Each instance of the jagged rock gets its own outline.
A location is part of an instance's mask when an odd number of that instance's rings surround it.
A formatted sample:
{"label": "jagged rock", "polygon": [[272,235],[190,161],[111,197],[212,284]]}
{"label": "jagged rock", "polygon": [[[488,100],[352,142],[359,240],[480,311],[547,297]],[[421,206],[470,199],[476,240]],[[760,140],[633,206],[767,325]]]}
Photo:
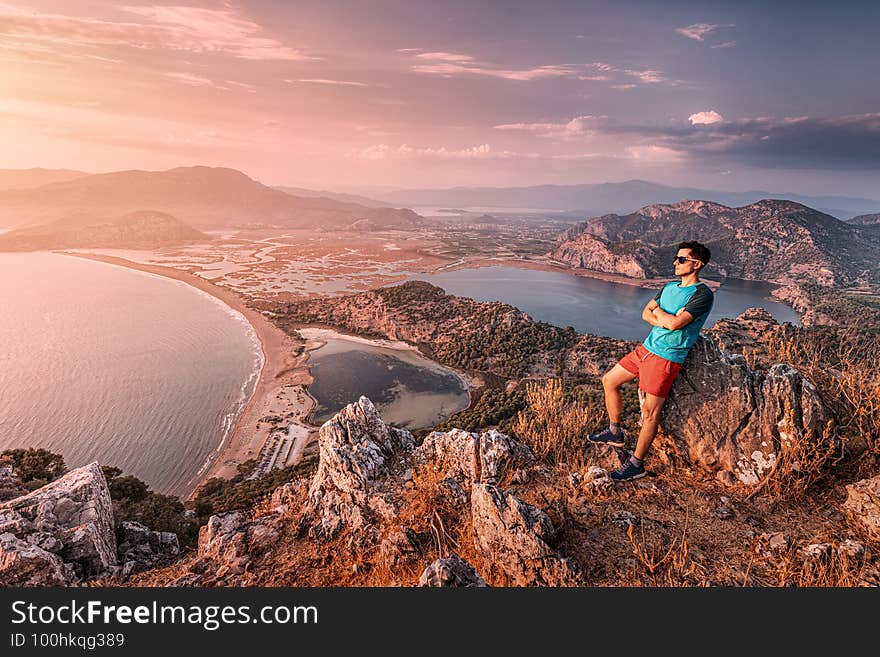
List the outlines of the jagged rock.
{"label": "jagged rock", "polygon": [[661,425],[667,439],[655,443],[662,457],[673,460],[679,458],[712,471],[730,471],[740,482],[751,485],[758,484],[776,465],[781,450],[795,440],[821,444],[828,416],[813,384],[792,367],[784,364],[773,365],[766,373],[752,370],[741,355],[723,353],[712,340],[700,337],[690,353],[662,410]]}
{"label": "jagged rock", "polygon": [[[367,524],[370,512],[368,508],[373,487],[380,478],[388,473],[396,455],[412,450],[414,442],[411,432],[387,426],[368,397],[361,396],[357,402],[346,406],[319,429],[319,465],[310,487],[306,506],[300,522],[300,531],[307,531],[312,538],[330,539],[345,526],[357,531]],[[381,503],[373,500],[373,509],[381,507]]]}
{"label": "jagged rock", "polygon": [[596,443],[588,441],[586,443],[585,458],[590,464],[606,471],[611,470],[615,470],[622,466],[629,456],[626,450],[602,443]]}
{"label": "jagged rock", "polygon": [[455,478],[447,477],[440,482],[438,489],[442,496],[454,507],[463,507],[469,503],[468,494]]}
{"label": "jagged rock", "polygon": [[880,543],[880,474],[872,478],[862,480],[846,486],[847,498],[843,506],[844,510],[851,525],[856,529],[865,533],[870,540]]}
{"label": "jagged rock", "polygon": [[289,513],[291,509],[296,507],[301,500],[305,499],[307,491],[307,487],[300,481],[286,483],[280,486],[273,491],[270,502],[270,507],[274,513],[283,515]]}
{"label": "jagged rock", "polygon": [[268,518],[263,518],[251,524],[249,532],[249,548],[250,554],[256,555],[267,551],[279,541],[280,535],[279,531],[270,525],[271,520]]}
{"label": "jagged rock", "polygon": [[585,473],[576,472],[570,475],[570,481],[574,488],[592,492],[606,491],[612,487],[613,483],[606,469],[598,466],[589,466]]}
{"label": "jagged rock", "polygon": [[527,467],[535,463],[535,457],[531,450],[514,439],[493,429],[478,434],[455,428],[446,432],[431,432],[414,452],[414,459],[421,464],[429,464],[446,477],[453,477],[467,487],[472,483],[497,483],[506,471]]}
{"label": "jagged rock", "polygon": [[170,564],[180,553],[178,538],[175,533],[154,531],[140,523],[132,521],[124,521],[120,528],[120,538],[118,550],[119,560],[122,565],[121,577],[126,578],[135,573],[155,567]]}
{"label": "jagged rock", "polygon": [[8,532],[0,534],[0,586],[6,587],[21,586],[64,586],[70,583],[73,575],[65,570],[63,562],[58,556],[35,545],[22,540]]}
{"label": "jagged rock", "polygon": [[471,564],[457,555],[453,554],[446,558],[438,559],[427,567],[420,576],[418,586],[423,587],[487,587],[486,582],[479,575]]}
{"label": "jagged rock", "polygon": [[420,542],[418,534],[412,529],[408,527],[406,528],[399,528],[393,531],[383,539],[380,545],[380,553],[385,562],[391,566],[395,566],[402,563],[412,563],[421,556]]}
{"label": "jagged rock", "polygon": [[555,530],[548,516],[541,510],[523,502],[511,494],[505,495],[494,485],[474,483],[472,487],[471,504],[475,546],[495,572],[503,576],[515,585],[526,586],[535,585],[568,586],[577,584],[579,570],[576,564],[569,559],[560,557],[550,545],[555,538]]}
{"label": "jagged rock", "polygon": [[203,558],[208,558],[223,562],[228,562],[247,555],[247,524],[245,516],[241,512],[233,511],[209,517],[208,523],[200,528],[198,542],[198,557]]}
{"label": "jagged rock", "polygon": [[98,463],[94,463],[75,469],[58,479],[28,494],[0,504],[0,525],[20,539],[22,545],[32,545],[28,537],[34,533],[33,546],[44,546],[59,554],[64,563],[71,565],[74,569],[63,568],[65,575],[70,577],[69,584],[76,579],[71,573],[81,578],[89,578],[112,571],[117,566],[116,543],[112,505],[106,481]]}

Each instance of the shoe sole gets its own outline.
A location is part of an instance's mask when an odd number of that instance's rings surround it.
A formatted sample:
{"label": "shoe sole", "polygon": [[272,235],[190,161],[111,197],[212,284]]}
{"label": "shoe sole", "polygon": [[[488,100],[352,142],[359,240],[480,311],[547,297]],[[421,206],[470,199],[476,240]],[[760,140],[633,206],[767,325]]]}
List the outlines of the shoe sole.
{"label": "shoe sole", "polygon": [[588,438],[589,442],[596,444],[604,444],[616,447],[622,447],[626,444],[624,440],[618,441],[595,440],[589,436]]}
{"label": "shoe sole", "polygon": [[616,481],[621,482],[631,481],[642,478],[647,476],[647,470],[641,473],[624,479],[616,479],[612,477],[612,481]]}

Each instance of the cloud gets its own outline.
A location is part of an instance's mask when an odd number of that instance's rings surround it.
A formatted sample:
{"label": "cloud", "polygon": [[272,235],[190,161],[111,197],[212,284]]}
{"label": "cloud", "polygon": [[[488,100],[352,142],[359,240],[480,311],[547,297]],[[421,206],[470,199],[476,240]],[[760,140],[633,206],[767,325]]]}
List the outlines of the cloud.
{"label": "cloud", "polygon": [[710,125],[724,121],[723,116],[713,110],[699,112],[691,115],[690,115],[688,119],[692,125]]}
{"label": "cloud", "polygon": [[606,81],[612,79],[608,76],[604,75],[589,75],[585,76],[578,76],[578,80],[591,81]]}
{"label": "cloud", "polygon": [[295,80],[291,79],[285,79],[286,82],[294,84],[297,83],[311,83],[328,85],[347,86],[355,86],[364,87],[371,86],[366,83],[353,81],[348,81],[328,79],[299,79]]}
{"label": "cloud", "polygon": [[417,58],[430,60],[454,62],[469,62],[473,61],[473,57],[466,55],[453,53],[439,52],[427,52],[416,55]]}
{"label": "cloud", "polygon": [[186,72],[162,72],[163,77],[191,86],[200,87],[210,87],[224,90],[243,89],[252,93],[256,92],[252,85],[229,80],[225,80],[221,83],[201,75],[194,74]]}
{"label": "cloud", "polygon": [[625,69],[624,72],[629,75],[636,78],[642,82],[647,83],[658,83],[667,81],[662,72],[655,70],[637,70]]}
{"label": "cloud", "polygon": [[417,54],[417,60],[430,63],[414,64],[409,68],[414,72],[452,77],[462,75],[481,75],[519,81],[529,81],[542,78],[572,76],[575,72],[575,67],[568,65],[547,65],[522,69],[509,69],[478,63],[470,56],[457,53],[435,52]]}
{"label": "cloud", "polygon": [[688,38],[698,41],[703,42],[706,36],[712,34],[717,28],[730,28],[735,27],[735,24],[717,24],[698,23],[683,27],[675,28],[676,32]]}
{"label": "cloud", "polygon": [[638,142],[635,146],[655,146],[675,151],[688,158],[700,158],[726,168],[738,164],[761,168],[880,171],[880,112],[824,118],[802,116],[778,118],[762,117],[716,121],[712,123],[676,122],[661,125],[623,124],[607,121],[597,126],[603,134],[627,135]]}
{"label": "cloud", "polygon": [[736,41],[728,41],[719,44],[713,45],[710,47],[714,49],[721,48],[725,48],[732,47],[736,45]]}
{"label": "cloud", "polygon": [[124,46],[142,49],[154,49],[223,54],[243,59],[260,60],[310,60],[315,59],[274,39],[263,36],[261,26],[230,9],[219,10],[174,6],[121,6],[122,11],[139,16],[151,22],[132,22],[110,21],[39,12],[0,4],[0,35],[34,44],[42,43],[72,47]]}
{"label": "cloud", "polygon": [[568,139],[586,136],[592,134],[597,123],[602,117],[596,117],[589,115],[576,117],[565,123],[520,123],[496,125],[494,129],[502,130],[530,132],[538,136]]}
{"label": "cloud", "polygon": [[496,159],[509,159],[519,157],[536,158],[541,156],[535,153],[529,154],[516,153],[508,151],[494,151],[488,143],[477,146],[461,149],[455,149],[423,147],[412,147],[404,144],[395,148],[386,144],[380,144],[350,151],[346,155],[347,159],[375,160],[408,159],[426,158],[439,159],[473,160]]}
{"label": "cloud", "polygon": [[627,83],[623,84],[620,84],[612,85],[612,88],[620,90],[627,90],[632,89],[637,87],[638,85],[631,83]]}

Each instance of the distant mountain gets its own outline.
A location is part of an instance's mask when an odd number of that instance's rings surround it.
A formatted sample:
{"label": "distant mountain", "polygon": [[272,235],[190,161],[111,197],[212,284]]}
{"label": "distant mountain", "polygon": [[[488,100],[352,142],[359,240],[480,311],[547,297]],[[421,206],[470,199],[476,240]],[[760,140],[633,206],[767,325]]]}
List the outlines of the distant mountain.
{"label": "distant mountain", "polygon": [[79,171],[60,169],[54,170],[39,168],[17,170],[0,170],[0,190],[29,189],[52,183],[76,179],[90,174]]}
{"label": "distant mountain", "polygon": [[550,185],[504,188],[467,188],[402,190],[374,195],[379,199],[400,206],[441,206],[445,207],[478,206],[547,208],[563,211],[577,211],[594,216],[612,213],[627,214],[647,205],[659,203],[673,203],[686,199],[699,198],[734,207],[747,205],[766,198],[784,198],[813,207],[833,216],[845,218],[862,213],[880,211],[880,200],[837,196],[820,196],[814,197],[795,194],[782,194],[763,191],[728,192],[672,187],[639,180],[632,180],[627,182],[577,185]]}
{"label": "distant mountain", "polygon": [[880,261],[876,256],[880,243],[880,236],[801,204],[786,200],[763,200],[747,206],[734,208],[702,200],[680,202],[672,205],[654,204],[627,215],[609,214],[582,222],[562,233],[551,257],[572,266],[622,274],[637,278],[672,277],[671,261],[678,243],[695,239],[710,248],[712,256],[705,275],[711,278],[718,275],[785,284],[811,282],[827,285],[848,285],[860,279],[880,280]]}
{"label": "distant mountain", "polygon": [[103,216],[117,216],[145,209],[168,213],[188,225],[203,228],[232,227],[341,228],[354,227],[360,229],[417,226],[423,219],[411,211],[388,208],[373,208],[322,198],[301,198],[270,188],[233,169],[196,166],[157,172],[143,171],[127,171],[90,175],[72,180],[45,185],[32,189],[0,192],[0,226],[21,227],[53,222],[74,212],[83,212]]}
{"label": "distant mountain", "polygon": [[872,214],[864,214],[853,217],[847,220],[847,222],[855,225],[870,226],[880,226],[880,213],[874,213]]}
{"label": "distant mountain", "polygon": [[57,221],[42,225],[19,229],[0,235],[0,250],[28,251],[73,248],[137,248],[148,249],[196,241],[209,241],[211,238],[165,213],[152,211],[138,211],[114,218],[103,218],[85,213],[75,213]]}
{"label": "distant mountain", "polygon": [[393,207],[391,204],[363,196],[359,195],[334,192],[323,190],[319,191],[302,188],[285,186],[273,186],[273,188],[294,196],[309,198],[320,197],[347,203],[352,203],[371,208]]}

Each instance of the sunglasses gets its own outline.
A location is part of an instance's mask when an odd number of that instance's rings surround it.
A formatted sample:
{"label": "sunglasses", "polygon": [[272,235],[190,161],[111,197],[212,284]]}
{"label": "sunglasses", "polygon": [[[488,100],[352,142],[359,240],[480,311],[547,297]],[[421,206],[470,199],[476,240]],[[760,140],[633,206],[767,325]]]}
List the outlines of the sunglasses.
{"label": "sunglasses", "polygon": [[673,263],[683,264],[687,261],[699,262],[703,262],[701,261],[696,259],[690,258],[683,256],[677,256],[673,258]]}

